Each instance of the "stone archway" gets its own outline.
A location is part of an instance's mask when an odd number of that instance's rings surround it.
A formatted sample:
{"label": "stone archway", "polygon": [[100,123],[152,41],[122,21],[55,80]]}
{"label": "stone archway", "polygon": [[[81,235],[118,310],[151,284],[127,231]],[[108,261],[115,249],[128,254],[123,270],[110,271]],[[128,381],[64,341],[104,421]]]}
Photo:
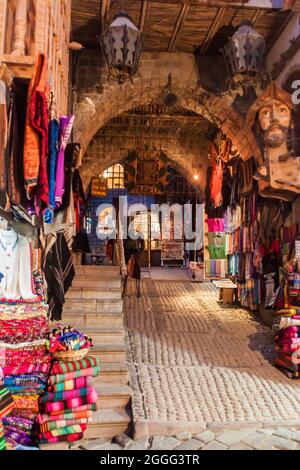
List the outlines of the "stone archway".
{"label": "stone archway", "polygon": [[[196,173],[198,175],[197,186],[200,190],[204,191],[205,187],[207,167],[207,163],[208,141],[190,139],[190,141],[180,142],[179,139],[175,139],[151,140],[151,143],[162,149],[167,156],[173,167],[187,179],[190,183],[195,184],[193,177]],[[116,135],[113,139],[107,139],[99,137],[96,135],[90,144],[83,160],[81,171],[84,187],[87,187],[92,176],[96,176],[103,172],[106,168],[122,161],[128,154],[128,152],[135,149],[135,143],[134,139]]]}
{"label": "stone archway", "polygon": [[77,104],[75,112],[77,118],[75,122],[74,137],[82,146],[84,154],[97,131],[113,118],[136,106],[148,103],[155,99],[160,99],[168,82],[169,73],[172,78],[172,91],[178,95],[180,105],[203,116],[220,128],[231,140],[244,160],[253,155],[260,160],[261,154],[254,137],[245,127],[245,120],[232,107],[229,99],[211,94],[200,88],[193,54],[182,53],[143,53],[141,59],[138,73],[132,80],[120,85],[114,82],[103,82],[101,94],[95,91],[85,93]]}

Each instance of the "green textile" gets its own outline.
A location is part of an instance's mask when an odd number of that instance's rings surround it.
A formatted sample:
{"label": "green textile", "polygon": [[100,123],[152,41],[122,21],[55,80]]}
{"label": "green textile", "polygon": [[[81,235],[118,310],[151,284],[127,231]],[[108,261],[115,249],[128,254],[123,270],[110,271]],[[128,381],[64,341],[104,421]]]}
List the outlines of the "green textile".
{"label": "green textile", "polygon": [[212,259],[226,259],[226,249],[225,245],[221,246],[208,246],[208,248],[211,260]]}

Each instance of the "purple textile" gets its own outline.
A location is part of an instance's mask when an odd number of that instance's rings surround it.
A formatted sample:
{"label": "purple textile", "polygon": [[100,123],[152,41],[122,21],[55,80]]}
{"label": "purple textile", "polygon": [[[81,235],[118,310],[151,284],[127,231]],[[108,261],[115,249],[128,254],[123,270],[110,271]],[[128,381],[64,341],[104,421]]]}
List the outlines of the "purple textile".
{"label": "purple textile", "polygon": [[55,200],[56,208],[58,208],[62,203],[63,194],[65,185],[65,172],[64,168],[65,160],[65,149],[68,141],[70,137],[74,121],[74,115],[70,116],[61,116],[60,121],[60,126],[59,130],[60,142],[59,153],[57,159],[56,175],[55,194]]}

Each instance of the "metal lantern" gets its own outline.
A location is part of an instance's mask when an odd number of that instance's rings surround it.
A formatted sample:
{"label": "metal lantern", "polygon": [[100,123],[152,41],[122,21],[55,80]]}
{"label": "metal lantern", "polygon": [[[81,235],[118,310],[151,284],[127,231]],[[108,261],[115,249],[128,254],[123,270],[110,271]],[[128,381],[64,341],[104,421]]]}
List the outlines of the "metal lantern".
{"label": "metal lantern", "polygon": [[251,22],[246,20],[242,22],[238,29],[230,39],[222,50],[224,56],[230,67],[231,72],[234,76],[238,74],[254,76],[253,75],[264,73],[264,65],[265,43],[264,37],[256,32],[252,26]]}
{"label": "metal lantern", "polygon": [[128,14],[122,12],[117,14],[112,23],[104,32],[101,38],[102,46],[106,60],[110,75],[122,83],[136,72],[138,65],[141,52],[142,33],[136,27],[131,20]]}

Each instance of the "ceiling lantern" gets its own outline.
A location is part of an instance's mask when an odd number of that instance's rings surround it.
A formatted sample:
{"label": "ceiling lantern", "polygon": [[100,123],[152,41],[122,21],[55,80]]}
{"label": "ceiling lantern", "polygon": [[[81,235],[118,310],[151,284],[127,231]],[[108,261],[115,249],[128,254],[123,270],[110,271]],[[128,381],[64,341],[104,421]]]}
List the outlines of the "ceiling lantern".
{"label": "ceiling lantern", "polygon": [[121,83],[122,83],[136,72],[140,58],[141,50],[142,34],[139,30],[133,23],[127,13],[120,12],[115,17],[112,23],[103,33],[101,39],[102,46],[109,72],[109,76],[115,78]]}
{"label": "ceiling lantern", "polygon": [[241,75],[245,78],[257,75],[264,73],[265,40],[263,36],[257,33],[253,27],[251,22],[247,20],[244,20],[222,50],[223,54],[233,76]]}

